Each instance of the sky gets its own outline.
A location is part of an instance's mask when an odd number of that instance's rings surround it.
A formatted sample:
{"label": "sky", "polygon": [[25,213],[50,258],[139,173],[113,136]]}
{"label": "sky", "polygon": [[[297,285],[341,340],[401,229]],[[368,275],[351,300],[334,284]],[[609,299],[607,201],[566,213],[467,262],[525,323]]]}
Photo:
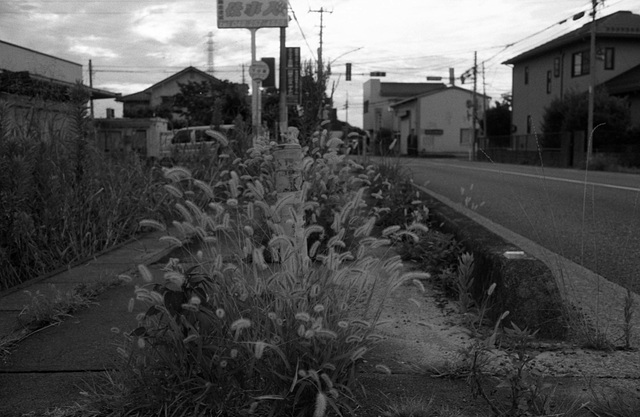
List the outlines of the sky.
{"label": "sky", "polygon": [[[323,61],[332,63],[328,94],[332,94],[339,119],[362,127],[363,98],[362,87],[373,71],[387,72],[382,82],[427,82],[426,77],[443,77],[443,82],[449,83],[449,68],[454,68],[457,86],[472,89],[472,81],[461,85],[459,76],[473,67],[476,52],[479,70],[478,91],[487,93],[495,101],[511,91],[511,68],[501,62],[588,23],[589,15],[573,21],[573,16],[592,7],[590,0],[289,0],[290,21],[287,30],[287,47],[301,47],[302,60],[316,62],[322,24]],[[251,84],[247,69],[251,62],[251,35],[248,29],[221,29],[217,27],[216,0],[0,0],[0,40],[82,64],[85,84],[89,84],[88,62],[92,61],[94,87],[126,95],[141,91],[190,65],[207,71],[210,41],[213,41],[213,68],[215,77],[240,83],[244,79]],[[279,56],[279,28],[261,28],[256,35],[257,58]],[[606,0],[597,7],[598,18],[624,9],[640,14],[640,0]],[[116,108],[116,116],[121,115],[121,104],[108,100],[98,100],[96,104],[96,117],[106,117],[106,107]],[[352,81],[345,81],[345,63],[352,63]]]}

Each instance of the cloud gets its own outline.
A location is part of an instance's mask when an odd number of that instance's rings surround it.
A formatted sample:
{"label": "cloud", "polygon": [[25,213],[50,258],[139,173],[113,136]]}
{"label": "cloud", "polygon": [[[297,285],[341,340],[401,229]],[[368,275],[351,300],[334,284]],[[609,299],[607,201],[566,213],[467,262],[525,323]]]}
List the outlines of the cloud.
{"label": "cloud", "polygon": [[103,58],[110,59],[117,58],[120,56],[118,54],[109,49],[97,46],[93,46],[80,44],[75,44],[70,47],[69,52],[95,58]]}
{"label": "cloud", "polygon": [[177,33],[183,30],[187,30],[187,26],[183,15],[178,13],[180,11],[178,6],[174,4],[166,4],[164,5],[157,5],[145,7],[133,13],[132,23],[132,31],[136,34],[144,38],[152,39],[160,43],[167,43],[173,40]]}

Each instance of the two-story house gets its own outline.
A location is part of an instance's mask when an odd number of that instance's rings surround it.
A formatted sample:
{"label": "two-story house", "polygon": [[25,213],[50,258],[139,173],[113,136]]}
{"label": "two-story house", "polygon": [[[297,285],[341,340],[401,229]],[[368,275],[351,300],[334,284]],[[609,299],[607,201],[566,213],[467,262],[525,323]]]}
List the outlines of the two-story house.
{"label": "two-story house", "polygon": [[378,79],[373,78],[365,82],[363,86],[363,128],[372,138],[376,138],[378,132],[382,129],[394,130],[394,113],[391,107],[392,105],[409,98],[422,94],[441,89],[445,89],[446,85],[442,83],[412,83],[382,82]]}
{"label": "two-story house", "polygon": [[[561,98],[569,91],[581,92],[588,91],[590,80],[590,40],[592,21],[580,28],[521,54],[503,63],[512,66],[512,84],[513,104],[512,122],[515,135],[524,135],[541,133],[541,125],[545,108],[556,98]],[[629,98],[631,105],[632,120],[634,124],[640,124],[640,16],[627,11],[621,11],[595,20],[596,29],[595,86],[605,86],[609,94]]]}
{"label": "two-story house", "polygon": [[[439,88],[404,100],[391,105],[394,119],[394,131],[399,132],[399,153],[412,155],[425,154],[454,154],[467,156],[473,152],[473,106],[474,92],[455,86]],[[489,106],[490,97],[479,94],[475,94],[477,118],[482,118],[482,108]],[[485,100],[484,107],[481,100]],[[476,133],[478,128],[476,123]]]}

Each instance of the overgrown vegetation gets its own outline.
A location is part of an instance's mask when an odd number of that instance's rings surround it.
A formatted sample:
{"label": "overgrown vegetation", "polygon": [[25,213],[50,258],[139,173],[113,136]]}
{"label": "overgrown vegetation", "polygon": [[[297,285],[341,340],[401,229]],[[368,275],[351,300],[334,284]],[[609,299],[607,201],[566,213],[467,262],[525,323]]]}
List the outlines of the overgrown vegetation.
{"label": "overgrown vegetation", "polygon": [[37,106],[30,110],[18,109],[4,101],[0,102],[0,290],[6,289],[26,280],[45,274],[125,241],[134,235],[142,218],[151,217],[161,220],[166,215],[162,208],[165,197],[161,194],[155,171],[137,159],[111,160],[93,150],[87,125],[84,91],[78,86],[72,94],[63,116],[57,116],[47,124],[42,122],[42,113],[37,111]]}
{"label": "overgrown vegetation", "polygon": [[[272,147],[260,141],[245,160],[234,160],[232,167],[205,181],[194,177],[192,172],[183,168],[165,169],[166,189],[180,215],[172,224],[178,235],[163,237],[180,245],[188,241],[198,242],[199,249],[186,264],[173,258],[165,267],[165,282],[154,282],[148,269],[139,267],[146,284],[136,289],[136,302],[146,303],[146,313],[139,315],[140,326],[129,333],[121,349],[122,370],[108,375],[107,383],[95,387],[91,407],[104,415],[120,415],[128,410],[136,410],[137,415],[268,415],[323,416],[330,412],[348,416],[354,403],[351,391],[355,386],[355,370],[365,354],[382,337],[374,333],[386,295],[403,284],[428,275],[418,272],[402,273],[400,256],[377,258],[370,252],[404,236],[413,236],[414,225],[386,227],[378,238],[371,236],[376,220],[366,209],[366,184],[380,173],[375,167],[362,167],[343,157],[332,144],[317,157],[307,156],[303,162],[305,181],[301,206],[289,214],[301,232],[301,238],[287,234],[282,223],[282,211],[294,209],[290,196],[278,195],[273,186]],[[340,195],[341,203],[331,212],[320,212],[315,218],[330,216],[331,239],[313,244],[305,251],[308,236],[326,231],[309,216],[305,224],[299,216],[305,211],[311,213],[324,202],[323,191]],[[142,226],[166,230],[163,224],[154,220],[144,220]],[[225,252],[221,242],[238,242],[238,248]],[[265,259],[266,250],[275,255],[269,265]],[[354,169],[360,176],[346,174]]]}

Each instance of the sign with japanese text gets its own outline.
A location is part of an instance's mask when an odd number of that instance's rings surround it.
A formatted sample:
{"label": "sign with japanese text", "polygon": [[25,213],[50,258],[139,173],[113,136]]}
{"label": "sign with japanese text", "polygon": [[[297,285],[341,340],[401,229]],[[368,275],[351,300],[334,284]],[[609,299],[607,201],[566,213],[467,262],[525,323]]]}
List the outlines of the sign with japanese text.
{"label": "sign with japanese text", "polygon": [[287,104],[292,105],[300,104],[301,84],[300,76],[301,70],[300,51],[300,47],[286,47],[286,90]]}
{"label": "sign with japanese text", "polygon": [[276,27],[288,27],[287,0],[218,0],[217,3],[218,28],[249,28]]}

